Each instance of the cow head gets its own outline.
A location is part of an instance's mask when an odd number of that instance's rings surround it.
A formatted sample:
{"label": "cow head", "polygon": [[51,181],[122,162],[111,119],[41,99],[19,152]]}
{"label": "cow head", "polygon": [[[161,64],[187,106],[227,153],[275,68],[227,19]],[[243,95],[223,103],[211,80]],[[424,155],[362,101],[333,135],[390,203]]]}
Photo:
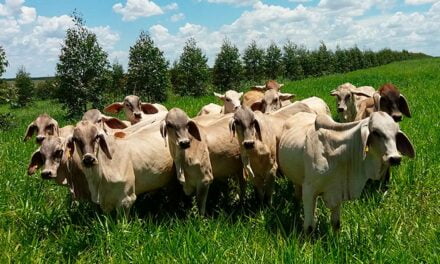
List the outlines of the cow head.
{"label": "cow head", "polygon": [[72,137],[68,139],[67,146],[72,156],[74,151],[78,151],[82,163],[86,168],[90,168],[98,164],[97,154],[100,150],[104,152],[108,159],[113,159],[109,149],[107,141],[107,137],[103,130],[94,124],[89,121],[81,121],[76,124]]}
{"label": "cow head", "polygon": [[378,92],[373,95],[375,106],[375,111],[382,111],[387,113],[393,118],[395,122],[400,122],[402,119],[402,114],[408,117],[412,117],[411,116],[410,110],[406,99],[400,92],[393,84],[384,84],[378,91]]}
{"label": "cow head", "polygon": [[143,114],[155,114],[160,111],[157,107],[152,104],[146,103],[142,103],[139,97],[135,95],[130,95],[126,96],[123,102],[117,102],[107,106],[104,110],[106,112],[113,113],[117,113],[124,109],[124,111],[127,119],[133,124],[140,122],[142,119]]}
{"label": "cow head", "polygon": [[200,132],[198,127],[194,121],[190,119],[184,111],[178,108],[172,108],[167,114],[164,121],[162,122],[160,130],[163,138],[166,139],[167,136],[169,144],[174,144],[181,149],[186,149],[190,147],[192,140],[202,141],[201,140]]}
{"label": "cow head", "polygon": [[408,138],[399,128],[399,127],[389,115],[383,112],[375,112],[370,116],[368,124],[365,124],[361,129],[362,141],[364,148],[364,158],[367,152],[369,152],[381,159],[384,163],[392,166],[399,165],[403,155],[413,158],[415,157],[415,151],[412,144]]}
{"label": "cow head", "polygon": [[239,93],[233,90],[229,90],[224,94],[219,94],[214,92],[214,95],[218,98],[223,101],[224,105],[225,112],[223,113],[232,113],[236,111],[240,106],[241,105],[240,98],[242,97],[243,93],[241,92]]}
{"label": "cow head", "polygon": [[98,110],[96,109],[92,109],[90,110],[89,110],[85,113],[84,114],[82,118],[83,121],[89,121],[94,124],[98,125],[102,129],[105,131],[106,129],[105,125],[112,129],[124,129],[128,127],[126,124],[117,118],[104,115]]}
{"label": "cow head", "polygon": [[63,159],[67,158],[65,155],[66,147],[65,140],[59,137],[53,136],[48,136],[42,143],[39,149],[33,153],[30,163],[28,167],[28,174],[32,175],[40,168],[42,168],[41,175],[42,179],[50,179],[55,180],[59,184],[67,184],[67,179],[59,177],[57,172]]}
{"label": "cow head", "polygon": [[270,80],[266,82],[265,85],[256,85],[251,88],[253,90],[257,90],[263,92],[267,91],[268,90],[273,90],[280,91],[284,84],[280,84],[276,81],[274,80]]}
{"label": "cow head", "polygon": [[28,125],[25,135],[24,140],[25,141],[29,139],[35,134],[37,135],[36,138],[36,143],[41,144],[46,137],[49,136],[59,136],[59,126],[57,121],[48,115],[46,114],[42,114],[37,117],[33,122]]}
{"label": "cow head", "polygon": [[264,113],[270,113],[274,112],[282,107],[282,102],[286,100],[290,100],[296,96],[293,94],[285,93],[281,93],[273,89],[270,89],[265,92],[263,97],[261,100],[254,103],[251,106],[252,111],[260,111]]}
{"label": "cow head", "polygon": [[229,126],[230,131],[233,136],[237,135],[238,140],[243,147],[248,150],[254,149],[256,140],[262,141],[261,127],[261,123],[253,111],[249,108],[245,106],[240,107],[235,113],[233,117],[230,121]]}

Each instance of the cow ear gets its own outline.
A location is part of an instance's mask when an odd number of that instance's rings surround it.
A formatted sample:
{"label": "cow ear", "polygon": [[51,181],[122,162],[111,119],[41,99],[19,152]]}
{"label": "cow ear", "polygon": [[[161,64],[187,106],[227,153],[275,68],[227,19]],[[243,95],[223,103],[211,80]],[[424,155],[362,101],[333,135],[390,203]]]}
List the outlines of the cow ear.
{"label": "cow ear", "polygon": [[350,92],[355,95],[360,96],[371,97],[371,95],[362,91],[360,91],[356,89],[350,89]]}
{"label": "cow ear", "polygon": [[120,112],[123,108],[123,103],[121,102],[117,102],[112,104],[104,108],[104,112],[112,113],[115,114]]}
{"label": "cow ear", "polygon": [[166,140],[167,134],[166,122],[164,119],[161,123],[160,127],[160,131],[161,135],[163,138],[164,139],[165,147],[167,147],[167,138]]}
{"label": "cow ear", "polygon": [[111,117],[109,117],[103,116],[102,119],[103,122],[109,127],[113,129],[124,129],[128,127],[124,122],[117,118]]}
{"label": "cow ear", "polygon": [[231,134],[231,138],[235,137],[236,128],[235,125],[235,119],[233,118],[231,118],[229,122],[229,129]]}
{"label": "cow ear", "polygon": [[67,138],[66,145],[66,152],[68,153],[68,157],[72,157],[74,153],[75,149],[75,146],[74,141],[72,136],[70,136]]}
{"label": "cow ear", "polygon": [[25,141],[29,139],[33,136],[33,134],[37,132],[37,127],[33,121],[27,128],[24,139],[23,140]]}
{"label": "cow ear", "polygon": [[285,93],[280,93],[279,96],[280,100],[283,101],[292,99],[296,96],[295,94]]}
{"label": "cow ear", "polygon": [[401,94],[399,98],[398,107],[399,109],[405,116],[410,117],[411,117],[411,115],[410,111],[409,106],[405,97]]}
{"label": "cow ear", "polygon": [[252,111],[259,111],[263,112],[263,102],[261,101],[256,101],[258,102],[254,102],[251,106],[252,107],[250,107]]}
{"label": "cow ear", "polygon": [[243,96],[243,92],[240,92],[238,95],[238,99],[239,99]]}
{"label": "cow ear", "polygon": [[103,150],[107,157],[107,158],[111,160],[112,158],[112,156],[109,150],[109,149],[105,136],[105,134],[101,132],[101,133],[98,134],[100,148]]}
{"label": "cow ear", "polygon": [[396,136],[396,143],[398,151],[402,153],[402,154],[411,158],[414,158],[415,156],[415,151],[413,146],[408,137],[401,131],[399,131]]}
{"label": "cow ear", "polygon": [[199,129],[194,121],[190,120],[188,123],[188,132],[195,138],[199,141],[201,141],[201,138]]}
{"label": "cow ear", "polygon": [[368,151],[368,141],[370,133],[368,125],[368,123],[366,123],[361,126],[361,137],[362,145],[363,159],[365,159]]}
{"label": "cow ear", "polygon": [[377,92],[376,91],[373,95],[374,105],[375,111],[380,111],[381,97],[381,95]]}
{"label": "cow ear", "polygon": [[219,99],[223,101],[225,99],[225,95],[223,94],[224,95],[214,92],[214,95]]}
{"label": "cow ear", "polygon": [[279,84],[279,89],[281,89],[284,85],[285,84]]}
{"label": "cow ear", "polygon": [[159,112],[158,108],[152,104],[148,103],[142,103],[141,106],[141,110],[146,114],[155,114]]}
{"label": "cow ear", "polygon": [[257,118],[254,121],[254,125],[258,140],[262,141],[262,136],[260,122]]}
{"label": "cow ear", "polygon": [[30,165],[29,163],[28,170],[28,175],[33,175],[39,167],[40,168],[43,164],[43,159],[39,148],[38,150],[34,152],[31,158]]}
{"label": "cow ear", "polygon": [[338,95],[338,91],[336,90],[332,90],[330,93],[331,96],[337,96]]}

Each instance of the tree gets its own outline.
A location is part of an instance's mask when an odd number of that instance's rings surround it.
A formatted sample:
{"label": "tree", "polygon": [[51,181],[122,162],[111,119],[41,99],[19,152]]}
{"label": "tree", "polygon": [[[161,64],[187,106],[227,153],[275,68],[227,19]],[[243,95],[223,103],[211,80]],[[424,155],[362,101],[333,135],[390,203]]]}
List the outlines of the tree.
{"label": "tree", "polygon": [[17,106],[21,107],[25,106],[31,101],[34,90],[34,85],[31,78],[30,79],[30,74],[26,71],[24,67],[22,67],[24,66],[20,67],[16,75],[15,84],[15,86],[17,90]]}
{"label": "tree", "polygon": [[109,94],[113,95],[115,97],[120,97],[124,95],[126,91],[125,92],[126,86],[126,78],[124,72],[123,66],[117,61],[115,61],[112,65],[111,67],[110,76]]}
{"label": "tree", "polygon": [[186,43],[178,62],[174,64],[172,72],[173,76],[172,77],[174,89],[177,94],[181,95],[198,96],[206,94],[209,78],[209,69],[207,63],[207,58],[198,46],[194,38],[190,38]]}
{"label": "tree", "polygon": [[264,59],[265,73],[266,77],[270,78],[271,79],[275,79],[282,74],[282,65],[283,67],[282,60],[282,53],[280,48],[273,42],[272,42],[270,46],[266,49],[266,51]]}
{"label": "tree", "polygon": [[246,79],[250,81],[259,82],[263,79],[264,75],[264,54],[265,54],[264,50],[258,47],[255,41],[252,41],[250,45],[245,49],[243,57],[244,68],[244,72]]}
{"label": "tree", "polygon": [[0,77],[5,73],[6,69],[8,66],[9,65],[6,57],[6,54],[2,46],[0,46]]}
{"label": "tree", "polygon": [[313,52],[316,65],[315,66],[315,72],[317,76],[326,75],[330,74],[334,72],[334,57],[333,53],[329,50],[327,48],[324,42],[322,40],[317,51]]}
{"label": "tree", "polygon": [[216,58],[213,69],[213,84],[216,86],[217,90],[223,92],[231,89],[236,90],[239,85],[241,80],[242,68],[239,51],[237,47],[231,43],[228,39],[224,39],[219,53]]}
{"label": "tree", "polygon": [[289,40],[283,47],[283,52],[282,59],[284,71],[284,76],[289,79],[294,80],[298,80],[303,78],[304,76],[304,71],[301,64],[300,52],[298,46],[294,43]]}
{"label": "tree", "polygon": [[87,110],[88,103],[91,103],[93,108],[101,108],[102,104],[104,103],[102,99],[104,94],[105,88],[108,84],[108,77],[109,63],[107,59],[107,54],[98,43],[96,35],[87,29],[81,16],[74,12],[72,18],[74,26],[66,30],[66,37],[64,41],[56,68],[57,70],[56,75],[59,86],[58,89],[59,100],[68,111],[68,115],[71,117],[80,115]]}
{"label": "tree", "polygon": [[170,86],[170,82],[168,70],[168,63],[165,58],[163,53],[155,44],[147,32],[142,31],[139,36],[135,44],[130,48],[127,83],[127,93],[143,96],[148,101],[156,102],[157,101],[162,102],[166,100],[167,96],[167,91]]}
{"label": "tree", "polygon": [[34,93],[35,97],[42,100],[50,99],[55,98],[55,89],[56,85],[54,80],[52,79],[46,79],[48,80],[38,82],[35,86]]}

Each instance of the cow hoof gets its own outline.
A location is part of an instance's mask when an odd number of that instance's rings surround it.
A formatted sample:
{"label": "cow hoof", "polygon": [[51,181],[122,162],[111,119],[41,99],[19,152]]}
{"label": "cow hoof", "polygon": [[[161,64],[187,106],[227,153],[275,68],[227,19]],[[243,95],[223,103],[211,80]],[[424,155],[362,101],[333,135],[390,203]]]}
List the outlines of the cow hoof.
{"label": "cow hoof", "polygon": [[339,220],[333,223],[332,224],[333,231],[338,232],[339,232],[341,227],[341,223]]}

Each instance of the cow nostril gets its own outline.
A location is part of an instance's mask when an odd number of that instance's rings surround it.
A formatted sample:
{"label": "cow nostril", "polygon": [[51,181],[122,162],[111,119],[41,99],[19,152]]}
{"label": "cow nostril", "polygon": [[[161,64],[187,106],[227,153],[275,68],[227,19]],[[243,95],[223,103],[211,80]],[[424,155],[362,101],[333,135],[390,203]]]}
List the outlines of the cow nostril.
{"label": "cow nostril", "polygon": [[141,119],[140,118],[142,117],[140,113],[136,113],[134,114],[135,118]]}
{"label": "cow nostril", "polygon": [[52,175],[53,174],[49,171],[45,171],[41,172],[41,177],[44,179],[51,179]]}
{"label": "cow nostril", "polygon": [[95,158],[91,156],[87,155],[88,156],[84,156],[83,160],[83,164],[87,167],[89,167],[93,165],[95,161]]}
{"label": "cow nostril", "polygon": [[389,159],[389,163],[391,166],[395,166],[400,165],[401,161],[401,157],[390,157]]}
{"label": "cow nostril", "polygon": [[45,138],[44,136],[37,136],[36,139],[37,143],[41,143]]}
{"label": "cow nostril", "polygon": [[190,141],[188,140],[184,140],[179,142],[179,147],[182,149],[186,149],[190,147]]}
{"label": "cow nostril", "polygon": [[345,110],[342,108],[337,108],[338,113],[339,112],[343,112]]}
{"label": "cow nostril", "polygon": [[392,118],[393,118],[395,122],[400,122],[402,120],[402,116],[400,115],[393,115]]}
{"label": "cow nostril", "polygon": [[247,149],[251,149],[253,148],[255,144],[254,141],[245,141],[244,143],[243,141],[243,146]]}

